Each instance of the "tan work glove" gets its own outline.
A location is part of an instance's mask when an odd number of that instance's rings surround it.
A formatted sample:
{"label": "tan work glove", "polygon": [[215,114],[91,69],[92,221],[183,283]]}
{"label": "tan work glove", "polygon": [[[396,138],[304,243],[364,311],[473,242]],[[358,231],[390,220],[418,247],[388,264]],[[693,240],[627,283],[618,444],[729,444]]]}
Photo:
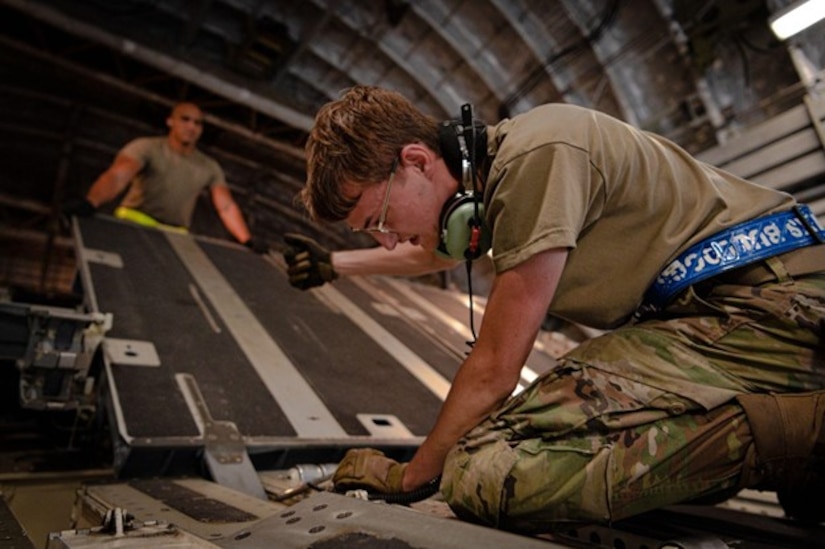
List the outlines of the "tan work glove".
{"label": "tan work glove", "polygon": [[387,494],[402,492],[402,479],[407,464],[398,462],[385,456],[382,452],[374,449],[367,448],[363,449],[350,449],[339,464],[333,476],[333,483],[337,491],[344,491],[354,489],[360,489]]}

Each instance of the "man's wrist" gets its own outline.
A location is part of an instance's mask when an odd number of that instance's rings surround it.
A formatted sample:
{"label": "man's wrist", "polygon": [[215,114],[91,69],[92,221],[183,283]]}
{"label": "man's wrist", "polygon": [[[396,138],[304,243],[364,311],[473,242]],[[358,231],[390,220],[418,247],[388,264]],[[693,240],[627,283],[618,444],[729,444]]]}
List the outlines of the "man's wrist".
{"label": "man's wrist", "polygon": [[329,259],[329,263],[338,277],[345,276],[363,274],[358,272],[358,250],[338,250],[330,253]]}
{"label": "man's wrist", "polygon": [[401,487],[404,492],[408,492],[421,487],[430,482],[440,474],[440,470],[434,474],[430,474],[425,471],[422,471],[415,456],[407,465],[404,470],[401,482]]}
{"label": "man's wrist", "polygon": [[254,252],[259,254],[263,254],[268,253],[269,249],[268,245],[264,241],[260,239],[256,239],[254,236],[250,236],[247,240],[241,243],[246,247]]}

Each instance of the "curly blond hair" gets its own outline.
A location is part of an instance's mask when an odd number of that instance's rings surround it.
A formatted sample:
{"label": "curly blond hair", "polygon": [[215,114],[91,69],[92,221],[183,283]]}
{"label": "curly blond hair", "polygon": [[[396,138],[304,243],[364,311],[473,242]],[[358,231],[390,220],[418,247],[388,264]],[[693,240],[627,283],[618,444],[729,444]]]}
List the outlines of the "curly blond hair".
{"label": "curly blond hair", "polygon": [[[306,145],[307,167],[307,182],[300,196],[311,217],[316,220],[337,221],[345,219],[355,206],[364,187],[380,183],[388,177],[392,164],[404,145],[411,143],[422,143],[440,155],[438,140],[438,121],[420,111],[398,92],[372,86],[356,86],[345,91],[340,99],[328,103],[319,110]],[[359,189],[358,195],[352,196],[352,185]],[[345,184],[351,194],[345,193]]]}

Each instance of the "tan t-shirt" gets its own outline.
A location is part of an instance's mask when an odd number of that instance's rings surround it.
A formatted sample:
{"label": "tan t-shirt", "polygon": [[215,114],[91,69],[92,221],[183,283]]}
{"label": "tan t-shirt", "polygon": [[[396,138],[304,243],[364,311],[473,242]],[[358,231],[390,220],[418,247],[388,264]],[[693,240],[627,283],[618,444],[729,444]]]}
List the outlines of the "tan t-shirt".
{"label": "tan t-shirt", "polygon": [[572,105],[550,104],[504,121],[489,129],[488,149],[493,158],[485,190],[486,213],[493,235],[493,260],[497,273],[513,268],[537,253],[561,246],[571,251],[549,311],[573,321],[599,328],[612,328],[627,320],[639,305],[644,293],[665,265],[692,244],[727,227],[771,212],[790,209],[795,200],[789,195],[747,181],[696,160],[671,141],[639,130],[608,115]]}
{"label": "tan t-shirt", "polygon": [[143,168],[133,180],[120,205],[139,210],[166,224],[189,227],[198,196],[204,188],[214,185],[226,184],[224,174],[218,163],[203,153],[197,150],[185,155],[173,151],[169,145],[166,137],[137,138],[126,145],[119,153],[143,162]]}

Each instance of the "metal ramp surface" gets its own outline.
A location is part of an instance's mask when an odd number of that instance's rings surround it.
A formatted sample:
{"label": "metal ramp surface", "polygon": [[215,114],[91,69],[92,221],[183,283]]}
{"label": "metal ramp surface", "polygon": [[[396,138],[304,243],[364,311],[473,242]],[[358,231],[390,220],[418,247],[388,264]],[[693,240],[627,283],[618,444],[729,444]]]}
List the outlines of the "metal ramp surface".
{"label": "metal ramp surface", "polygon": [[[467,346],[467,307],[455,294],[397,279],[349,278],[304,293],[290,287],[279,258],[259,256],[231,243],[152,229],[101,216],[76,220],[75,229],[79,268],[88,311],[110,313],[114,321],[102,344],[105,378],[102,389],[115,433],[116,467],[122,476],[188,473],[207,441],[241,443],[260,467],[283,467],[299,462],[334,462],[351,446],[376,446],[401,457],[410,456],[432,425]],[[554,366],[550,356],[536,350],[531,356],[525,380]]]}

